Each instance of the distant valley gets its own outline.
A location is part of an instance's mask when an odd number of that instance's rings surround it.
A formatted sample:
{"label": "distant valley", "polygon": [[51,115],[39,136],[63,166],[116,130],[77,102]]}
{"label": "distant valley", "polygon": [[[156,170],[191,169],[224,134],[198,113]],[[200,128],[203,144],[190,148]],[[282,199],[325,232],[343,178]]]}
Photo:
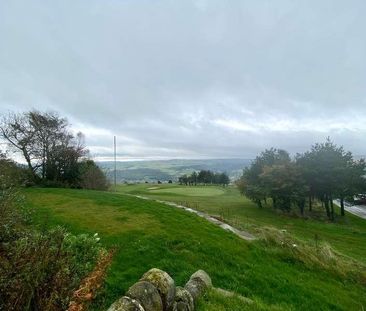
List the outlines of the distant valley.
{"label": "distant valley", "polygon": [[[241,175],[243,169],[249,165],[252,160],[250,159],[214,159],[192,160],[176,159],[174,160],[139,161],[121,162],[116,162],[117,181],[118,183],[129,182],[141,182],[145,181],[152,182],[163,181],[161,182],[172,180],[177,181],[179,176],[201,170],[209,170],[217,172],[226,172],[233,181]],[[114,175],[114,162],[108,161],[102,161],[97,163],[105,172],[109,180],[113,181]]]}

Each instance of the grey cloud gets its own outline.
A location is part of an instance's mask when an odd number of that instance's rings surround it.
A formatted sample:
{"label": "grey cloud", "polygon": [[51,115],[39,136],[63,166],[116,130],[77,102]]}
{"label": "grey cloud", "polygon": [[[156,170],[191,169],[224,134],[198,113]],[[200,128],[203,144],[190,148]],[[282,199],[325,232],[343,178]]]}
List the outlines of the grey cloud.
{"label": "grey cloud", "polygon": [[338,143],[358,154],[366,153],[360,142],[366,130],[366,74],[366,44],[365,37],[366,22],[363,16],[366,6],[364,1],[175,1],[90,0],[64,1],[14,1],[0,2],[0,114],[10,110],[25,110],[33,108],[58,111],[69,118],[75,127],[84,129],[88,144],[95,155],[110,155],[111,136],[118,135],[121,157],[251,157],[264,148],[272,146],[284,147],[293,152],[303,151],[313,143],[330,135]]}

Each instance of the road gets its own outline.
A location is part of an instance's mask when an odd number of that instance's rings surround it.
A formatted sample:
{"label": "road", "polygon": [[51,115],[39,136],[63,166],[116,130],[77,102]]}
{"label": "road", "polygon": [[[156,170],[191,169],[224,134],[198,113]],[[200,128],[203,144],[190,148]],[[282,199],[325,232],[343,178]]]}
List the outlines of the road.
{"label": "road", "polygon": [[[351,205],[347,203],[345,203],[345,210],[348,211],[348,212],[360,217],[361,218],[366,219],[366,205]],[[332,201],[337,205],[340,206],[340,202],[341,201],[337,200]]]}

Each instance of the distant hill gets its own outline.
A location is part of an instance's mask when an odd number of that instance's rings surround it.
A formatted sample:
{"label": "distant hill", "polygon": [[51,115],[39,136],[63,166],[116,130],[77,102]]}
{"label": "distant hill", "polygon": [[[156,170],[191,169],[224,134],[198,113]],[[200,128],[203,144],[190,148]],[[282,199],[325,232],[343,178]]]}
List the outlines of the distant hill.
{"label": "distant hill", "polygon": [[[180,160],[167,160],[143,161],[117,162],[117,183],[128,182],[140,182],[144,181],[153,182],[158,180],[165,181],[171,180],[176,181],[178,177],[184,174],[189,174],[194,171],[198,171],[203,169],[218,172],[226,172],[233,181],[240,176],[243,169],[250,164],[251,160],[249,159],[215,159],[193,160]],[[96,162],[105,172],[108,178],[112,181],[113,179],[114,162],[108,161]]]}

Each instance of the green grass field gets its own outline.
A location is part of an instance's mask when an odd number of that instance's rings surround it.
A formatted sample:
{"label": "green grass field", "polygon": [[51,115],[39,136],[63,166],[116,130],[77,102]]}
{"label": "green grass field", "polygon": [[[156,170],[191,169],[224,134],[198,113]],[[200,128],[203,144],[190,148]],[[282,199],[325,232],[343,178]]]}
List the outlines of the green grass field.
{"label": "green grass field", "polygon": [[[335,223],[329,222],[325,219],[318,220],[301,218],[296,216],[277,213],[271,209],[265,208],[260,209],[251,201],[240,195],[236,187],[197,186],[193,187],[167,184],[158,185],[146,184],[138,184],[136,185],[121,185],[117,188],[119,192],[146,196],[155,199],[170,201],[186,205],[205,212],[209,214],[221,216],[226,222],[231,224],[235,227],[255,233],[256,229],[266,226],[272,226],[281,229],[286,229],[289,233],[302,240],[314,242],[315,238],[327,242],[338,251],[345,255],[366,263],[366,221],[360,218],[348,213],[345,218],[338,217]],[[221,191],[207,197],[206,192],[215,193],[217,190]],[[324,211],[318,211],[319,215],[323,217]]]}
{"label": "green grass field", "polygon": [[[365,286],[315,267],[311,269],[279,249],[264,246],[260,241],[247,242],[190,213],[161,204],[116,193],[79,190],[55,189],[35,189],[25,189],[26,204],[35,210],[35,224],[41,228],[62,225],[74,233],[99,233],[103,245],[117,250],[107,277],[105,286],[91,307],[91,310],[105,310],[113,301],[119,297],[150,268],[155,267],[165,270],[172,276],[178,285],[183,285],[195,270],[204,269],[211,275],[214,285],[250,298],[255,300],[255,305],[249,307],[238,298],[226,298],[210,293],[199,302],[197,310],[238,310],[362,310],[366,305]],[[219,188],[216,195],[206,196],[191,196],[184,192],[184,198],[199,203],[199,208],[216,213],[224,205],[229,207],[232,203],[234,209],[240,206],[244,210],[242,220],[251,219],[255,210],[245,199],[235,194],[234,189],[225,189]],[[341,232],[355,231],[355,241],[362,242],[365,234],[363,223],[350,217],[351,224],[335,225],[329,228],[323,224],[327,235],[331,236],[338,226]],[[293,224],[289,228],[299,228],[293,231],[299,234],[307,227],[297,225],[300,220],[283,219],[277,215],[273,215],[275,225]],[[149,193],[156,198],[153,189],[147,190],[148,185],[121,187],[120,191],[144,194]],[[172,185],[172,192],[158,193],[161,198],[181,200],[183,195],[175,193]],[[264,214],[263,219],[257,219],[254,225],[269,224],[270,215]],[[321,223],[310,226],[310,221],[308,227],[321,231]],[[355,257],[360,257],[365,251],[361,250],[352,252]],[[339,245],[346,245],[338,234]],[[202,193],[206,193],[207,189],[201,189]],[[245,211],[247,205],[249,210]]]}
{"label": "green grass field", "polygon": [[146,189],[150,192],[148,193],[159,194],[171,194],[181,196],[191,196],[195,197],[196,196],[201,197],[216,196],[221,195],[225,193],[225,191],[216,187],[171,187],[167,188],[161,187],[151,187]]}

